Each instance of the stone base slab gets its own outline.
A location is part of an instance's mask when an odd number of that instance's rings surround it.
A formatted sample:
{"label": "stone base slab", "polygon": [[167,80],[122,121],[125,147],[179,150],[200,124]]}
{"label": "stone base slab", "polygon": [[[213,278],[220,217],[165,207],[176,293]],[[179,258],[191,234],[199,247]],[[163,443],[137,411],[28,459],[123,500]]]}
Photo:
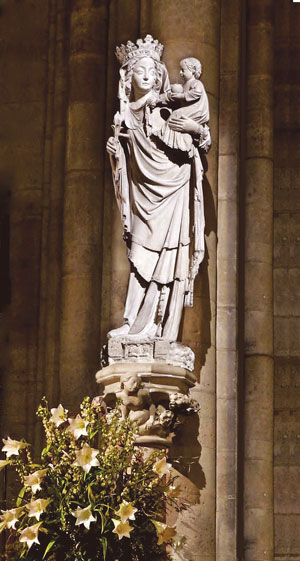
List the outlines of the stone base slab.
{"label": "stone base slab", "polygon": [[177,342],[173,342],[157,337],[149,337],[139,338],[136,336],[120,336],[110,338],[102,353],[103,364],[111,365],[117,363],[165,363],[176,367],[180,367],[191,372],[194,370],[194,353],[189,347]]}

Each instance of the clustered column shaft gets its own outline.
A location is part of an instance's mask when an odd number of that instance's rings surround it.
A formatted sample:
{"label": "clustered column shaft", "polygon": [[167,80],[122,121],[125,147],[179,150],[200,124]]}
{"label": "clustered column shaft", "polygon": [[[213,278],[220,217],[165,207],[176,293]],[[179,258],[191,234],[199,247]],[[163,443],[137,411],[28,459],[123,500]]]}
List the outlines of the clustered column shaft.
{"label": "clustered column shaft", "polygon": [[244,510],[244,561],[273,561],[273,362],[272,269],[273,203],[273,37],[272,0],[248,0],[247,41],[247,104],[246,123],[247,143],[246,166],[245,221],[245,398]]}

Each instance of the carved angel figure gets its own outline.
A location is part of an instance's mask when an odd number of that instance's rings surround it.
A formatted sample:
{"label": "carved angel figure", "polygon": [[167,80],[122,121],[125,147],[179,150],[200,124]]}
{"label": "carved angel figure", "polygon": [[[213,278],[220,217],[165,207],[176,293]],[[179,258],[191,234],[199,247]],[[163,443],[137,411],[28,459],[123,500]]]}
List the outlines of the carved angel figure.
{"label": "carved angel figure", "polygon": [[141,429],[148,430],[153,426],[156,408],[152,402],[150,394],[148,390],[144,388],[141,380],[139,376],[135,374],[129,374],[123,378],[120,384],[121,388],[119,392],[115,395],[121,400],[121,411],[123,419],[128,417]]}
{"label": "carved angel figure", "polygon": [[[168,119],[168,129],[190,138],[189,152],[164,143],[163,134],[160,139],[157,131],[165,125],[162,108],[156,107],[161,95],[171,92],[167,69],[160,59],[163,47],[148,34],[144,40],[138,40],[136,45],[130,42],[118,48],[116,54],[121,64],[119,88],[120,108],[114,119],[114,137],[109,138],[107,145],[112,167],[115,192],[121,215],[131,268],[124,314],[124,325],[110,332],[108,336],[158,336],[176,342],[184,305],[192,306],[193,282],[204,255],[204,214],[202,184],[203,169],[198,147],[205,149],[209,143],[203,144],[203,125],[208,126],[208,103],[203,104],[203,114],[195,119],[178,114]],[[192,230],[194,239],[189,239]]]}

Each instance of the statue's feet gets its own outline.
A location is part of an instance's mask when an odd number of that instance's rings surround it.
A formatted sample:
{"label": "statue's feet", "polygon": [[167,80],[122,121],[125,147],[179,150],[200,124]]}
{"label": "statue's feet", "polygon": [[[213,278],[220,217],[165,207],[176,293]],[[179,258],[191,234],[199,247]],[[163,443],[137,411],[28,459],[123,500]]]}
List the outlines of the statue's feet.
{"label": "statue's feet", "polygon": [[144,328],[139,331],[138,331],[134,329],[134,324],[130,329],[128,335],[134,337],[155,337],[158,327],[156,323],[152,322],[145,325]]}
{"label": "statue's feet", "polygon": [[107,335],[108,339],[113,338],[111,337],[125,336],[129,333],[130,327],[128,323],[126,323],[121,326],[121,327],[114,329],[110,330]]}
{"label": "statue's feet", "polygon": [[154,337],[157,335],[158,325],[153,322],[144,326],[144,328],[137,332],[133,327],[132,329],[128,323],[123,324],[121,327],[109,331],[107,335],[108,339],[115,337],[123,337],[121,336],[128,337],[134,339],[138,339],[144,337]]}

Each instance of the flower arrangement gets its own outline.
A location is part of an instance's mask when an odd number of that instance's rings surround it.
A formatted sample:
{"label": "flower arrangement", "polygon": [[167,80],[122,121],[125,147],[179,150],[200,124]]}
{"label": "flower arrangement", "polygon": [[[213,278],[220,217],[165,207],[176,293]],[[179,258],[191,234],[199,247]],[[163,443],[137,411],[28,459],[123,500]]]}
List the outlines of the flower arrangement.
{"label": "flower arrangement", "polygon": [[164,523],[166,506],[171,504],[180,511],[182,507],[176,496],[176,489],[164,451],[155,451],[145,457],[142,449],[134,446],[136,429],[128,419],[121,420],[118,406],[108,413],[103,405],[84,398],[79,413],[75,418],[68,418],[68,412],[60,405],[50,411],[45,398],[36,413],[42,420],[46,437],[46,445],[41,454],[40,464],[32,461],[29,443],[6,438],[2,450],[6,455],[6,459],[0,460],[0,469],[10,465],[14,467],[23,483],[14,507],[3,511],[0,517],[0,531],[6,531],[6,552],[2,558],[11,561],[59,561],[63,560],[82,561],[140,561],[168,559],[165,544],[176,545],[176,529]]}

